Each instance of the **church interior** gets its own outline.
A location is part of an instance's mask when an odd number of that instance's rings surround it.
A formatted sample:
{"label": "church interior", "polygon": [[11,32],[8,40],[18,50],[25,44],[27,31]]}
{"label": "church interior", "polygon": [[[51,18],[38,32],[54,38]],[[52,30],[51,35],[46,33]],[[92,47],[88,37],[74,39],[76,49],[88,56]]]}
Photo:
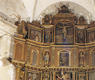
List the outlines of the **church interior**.
{"label": "church interior", "polygon": [[[31,7],[32,9],[29,14],[32,14],[32,16],[26,16],[26,11],[21,7],[21,3],[18,7],[20,9],[17,11],[21,10],[21,15],[12,14],[12,12],[8,11],[8,15],[4,15],[3,13],[7,11],[8,10],[3,10],[3,8],[1,7],[0,22],[0,73],[3,77],[0,76],[0,80],[95,80],[95,17],[94,19],[95,15],[94,16],[95,10],[95,1],[93,0],[85,2],[84,0],[83,1],[84,4],[82,5],[79,0],[78,1],[74,0],[70,0],[66,1],[65,0],[61,0],[57,3],[58,0],[53,1],[51,0],[51,4],[46,0],[47,6],[45,6],[44,1],[40,0],[30,0],[30,2],[34,2],[33,7]],[[16,2],[9,0],[8,4],[16,3]],[[4,0],[5,2],[0,3],[2,7],[6,1],[7,0]],[[28,0],[21,0],[25,1],[28,7],[29,2],[26,1]],[[45,9],[41,11],[40,8],[43,8],[46,7]],[[41,7],[41,1],[43,2],[44,6],[42,5]],[[89,11],[90,7],[93,10]],[[38,7],[40,11],[37,12]],[[1,15],[2,13],[3,15],[2,17]],[[12,8],[9,9],[12,10]],[[39,17],[36,16],[39,15]],[[90,5],[92,6],[87,6]]]}

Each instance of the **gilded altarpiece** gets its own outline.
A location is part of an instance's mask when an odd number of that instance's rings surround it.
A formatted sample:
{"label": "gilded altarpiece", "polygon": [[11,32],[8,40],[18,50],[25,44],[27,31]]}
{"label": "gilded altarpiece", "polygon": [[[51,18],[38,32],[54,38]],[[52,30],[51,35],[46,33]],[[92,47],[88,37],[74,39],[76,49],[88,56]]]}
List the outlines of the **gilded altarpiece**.
{"label": "gilded altarpiece", "polygon": [[37,21],[30,23],[23,21],[17,25],[18,27],[17,31],[19,32],[15,35],[14,42],[14,53],[12,61],[16,68],[16,80],[95,80],[95,77],[90,75],[94,75],[95,73],[95,51],[94,46],[95,48],[95,41],[94,43],[95,37],[95,31],[94,27],[90,27],[86,22],[84,17],[82,16],[79,17],[79,18],[72,13],[71,10],[69,10],[67,6],[63,5],[64,6],[61,6],[56,15],[46,15],[42,20],[42,24],[41,24]]}

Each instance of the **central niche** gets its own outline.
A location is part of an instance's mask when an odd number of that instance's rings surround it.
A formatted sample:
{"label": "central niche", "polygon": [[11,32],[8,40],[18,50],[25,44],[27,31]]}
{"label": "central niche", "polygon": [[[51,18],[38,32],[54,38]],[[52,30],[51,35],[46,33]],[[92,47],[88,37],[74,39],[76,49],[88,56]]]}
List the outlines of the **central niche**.
{"label": "central niche", "polygon": [[69,52],[65,51],[60,51],[59,56],[59,66],[69,66]]}
{"label": "central niche", "polygon": [[68,23],[64,24],[65,23],[59,23],[56,25],[55,36],[55,43],[58,44],[73,44],[74,42],[74,30],[72,25]]}

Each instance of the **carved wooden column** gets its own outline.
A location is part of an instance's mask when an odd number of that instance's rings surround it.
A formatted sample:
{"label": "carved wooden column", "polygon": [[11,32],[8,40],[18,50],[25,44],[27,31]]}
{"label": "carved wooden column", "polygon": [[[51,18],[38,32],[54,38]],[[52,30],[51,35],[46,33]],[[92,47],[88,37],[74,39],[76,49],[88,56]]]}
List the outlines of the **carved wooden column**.
{"label": "carved wooden column", "polygon": [[76,29],[74,25],[74,44],[76,44]]}
{"label": "carved wooden column", "polygon": [[54,73],[50,72],[50,80],[54,79],[53,78],[53,75],[52,74]]}
{"label": "carved wooden column", "polygon": [[25,68],[25,80],[27,80],[28,76],[27,78],[28,70],[27,65]]}
{"label": "carved wooden column", "polygon": [[78,55],[77,51],[78,49],[74,47],[73,52],[73,65],[71,65],[75,67],[78,66]]}
{"label": "carved wooden column", "polygon": [[41,48],[40,49],[40,66],[44,66],[43,59],[43,50],[45,49]]}
{"label": "carved wooden column", "polygon": [[55,75],[55,72],[53,72],[53,80],[57,80],[55,78],[56,73]]}
{"label": "carved wooden column", "polygon": [[89,74],[90,73],[86,72],[86,80],[89,80]]}
{"label": "carved wooden column", "polygon": [[31,49],[31,44],[30,46],[28,42],[27,44],[26,47],[27,45],[26,50],[27,55],[26,60],[27,58],[26,63],[28,64],[32,64],[30,63],[30,59]]}
{"label": "carved wooden column", "polygon": [[55,42],[55,26],[54,28],[54,44]]}
{"label": "carved wooden column", "polygon": [[17,65],[16,70],[16,80],[19,80],[20,76],[20,70],[21,66],[19,65]]}
{"label": "carved wooden column", "polygon": [[42,80],[43,74],[42,76],[42,71],[41,73],[41,80]]}
{"label": "carved wooden column", "polygon": [[55,64],[55,59],[54,61],[55,57],[54,55],[55,51],[55,47],[52,47],[52,59],[51,57],[52,61],[52,66],[56,65]]}
{"label": "carved wooden column", "polygon": [[89,66],[92,66],[92,54],[90,52],[89,57]]}
{"label": "carved wooden column", "polygon": [[76,80],[75,77],[75,72],[71,73],[73,74],[73,79],[71,80]]}

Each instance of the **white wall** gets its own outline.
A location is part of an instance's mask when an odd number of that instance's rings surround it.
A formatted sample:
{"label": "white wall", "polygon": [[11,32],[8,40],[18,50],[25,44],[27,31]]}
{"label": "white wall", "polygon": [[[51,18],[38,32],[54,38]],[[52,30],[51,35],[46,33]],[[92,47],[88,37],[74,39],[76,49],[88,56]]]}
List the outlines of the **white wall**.
{"label": "white wall", "polygon": [[[2,16],[2,15],[6,17],[7,16],[10,18],[14,19],[12,20],[17,20],[19,15],[20,16],[21,16],[22,19],[24,19],[28,17],[27,11],[25,5],[24,7],[24,3],[20,0],[0,0],[0,16]],[[8,19],[8,18],[7,17],[7,19]]]}
{"label": "white wall", "polygon": [[[90,12],[88,13],[84,14],[88,16],[89,15],[93,16],[92,18],[95,19],[93,18],[94,16],[95,18],[94,12],[95,14],[95,1],[93,0],[2,0],[4,1],[0,0],[0,12],[1,12],[9,16],[9,17],[16,18],[16,16],[19,16],[17,15],[21,16],[21,18],[25,20],[29,17],[30,18],[30,22],[31,21],[39,16],[45,9],[51,5],[56,4],[58,3],[56,2],[64,2],[62,3],[67,2],[69,2],[67,1],[72,2],[79,5],[79,7],[80,5],[82,9],[83,7],[86,11]],[[75,12],[82,14],[80,13],[85,13],[85,11],[81,11],[80,9],[80,12],[76,12],[79,10],[75,9],[78,7],[74,7],[72,8],[76,11]]]}
{"label": "white wall", "polygon": [[[75,12],[82,14],[82,12],[86,14],[85,15],[89,16],[89,15],[94,17],[90,17],[94,19],[95,19],[94,16],[95,18],[94,12],[95,14],[95,1],[93,0],[37,0],[37,3],[35,10],[34,10],[33,10],[35,4],[35,2],[36,0],[21,0],[24,2],[24,6],[25,4],[27,11],[28,9],[28,14],[32,19],[31,20],[33,20],[33,18],[34,17],[34,18],[38,18],[36,17],[40,16],[41,13],[48,7],[53,4],[57,4],[57,2],[64,2],[62,3],[67,2],[72,2],[79,5],[79,7],[80,5],[82,9],[83,8],[90,13],[85,13],[85,11],[81,11],[80,9],[80,12],[76,12],[79,11],[77,9],[77,7],[73,7],[75,11]],[[33,11],[35,11],[35,15],[33,16],[33,15]]]}
{"label": "white wall", "polygon": [[[15,80],[15,67],[11,64],[9,62],[8,63],[6,59],[6,61],[0,60],[0,64],[2,61],[2,65],[0,65],[0,80]],[[5,62],[5,63],[4,64],[4,62]],[[7,64],[6,65],[6,63],[7,63]]]}
{"label": "white wall", "polygon": [[0,80],[15,80],[15,67],[10,63],[9,63],[7,59],[7,58],[13,53],[9,50],[12,49],[11,44],[13,41],[10,39],[12,39],[14,34],[16,31],[16,26],[13,25],[5,21],[0,18]]}
{"label": "white wall", "polygon": [[[91,2],[93,0],[38,0],[38,4],[37,4],[35,17],[39,18],[38,17],[44,10],[48,10],[46,8],[53,4],[57,5],[59,1],[60,2],[65,3],[69,3],[71,7],[71,9],[73,9],[75,13],[76,13],[80,15],[84,15],[87,19],[91,20],[92,18],[94,21],[95,17],[95,14],[94,16],[95,10],[95,4]],[[51,6],[51,10],[49,8],[48,12],[50,12],[52,10],[54,10],[54,6],[53,9]],[[56,7],[56,6],[55,5],[55,7]]]}

